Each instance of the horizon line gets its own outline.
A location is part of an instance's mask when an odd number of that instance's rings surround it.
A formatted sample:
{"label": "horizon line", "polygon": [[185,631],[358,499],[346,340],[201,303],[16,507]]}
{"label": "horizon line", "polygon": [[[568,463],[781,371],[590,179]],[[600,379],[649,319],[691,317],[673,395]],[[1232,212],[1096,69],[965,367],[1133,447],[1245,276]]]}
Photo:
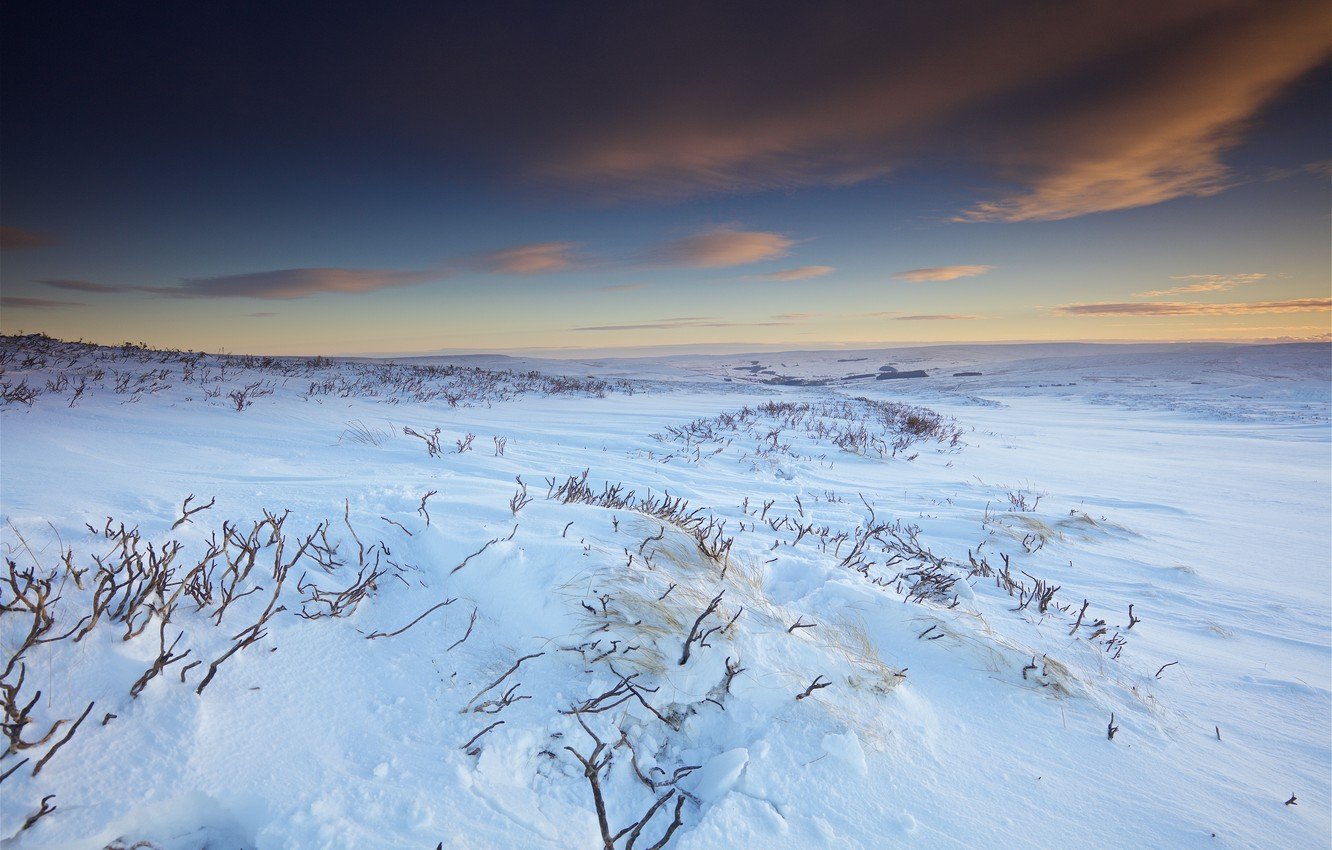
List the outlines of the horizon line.
{"label": "horizon line", "polygon": [[[760,354],[820,352],[853,352],[957,346],[1111,345],[1116,346],[1147,345],[1229,345],[1332,344],[1332,339],[1325,336],[1304,338],[1278,337],[1177,339],[1027,339],[896,341],[869,340],[766,343],[716,342],[664,344],[636,346],[543,346],[479,348],[443,348],[413,351],[319,352],[276,354],[260,351],[232,351],[221,349],[202,353],[221,355],[296,358],[325,357],[344,359],[402,359],[499,356],[510,357],[541,357],[547,359],[640,359],[676,356],[739,356],[751,353]],[[142,345],[155,350],[174,350],[142,342],[107,343],[80,339],[63,341],[85,343],[107,347],[116,347],[127,344]],[[6,336],[23,336],[28,334],[20,330]]]}

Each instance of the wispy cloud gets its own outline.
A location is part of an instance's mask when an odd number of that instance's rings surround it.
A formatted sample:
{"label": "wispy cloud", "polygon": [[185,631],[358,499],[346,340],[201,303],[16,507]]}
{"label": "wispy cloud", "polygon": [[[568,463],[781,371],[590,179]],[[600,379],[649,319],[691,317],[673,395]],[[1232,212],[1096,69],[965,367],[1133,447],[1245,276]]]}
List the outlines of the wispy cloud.
{"label": "wispy cloud", "polygon": [[1060,220],[1093,213],[1152,205],[1177,198],[1214,195],[1240,182],[1221,158],[1241,142],[1245,123],[1284,86],[1328,58],[1329,45],[1325,11],[1313,4],[1275,3],[1228,14],[1218,12],[1168,59],[1143,69],[1159,83],[1126,87],[1094,109],[1071,110],[1063,124],[1041,129],[1039,149],[1058,154],[1009,152],[1008,170],[1015,176],[1026,176],[1027,190],[971,207],[961,218],[976,221]]}
{"label": "wispy cloud", "polygon": [[573,253],[577,246],[569,242],[545,242],[518,246],[481,255],[475,264],[480,268],[489,272],[523,275],[549,274],[572,270],[583,264]]}
{"label": "wispy cloud", "polygon": [[68,279],[39,279],[37,282],[50,287],[66,290],[93,293],[120,293],[133,290],[129,287],[116,286],[80,280]]}
{"label": "wispy cloud", "polygon": [[[43,279],[39,282],[49,287],[80,292],[111,294],[140,293],[172,298],[249,298],[291,300],[327,293],[358,294],[434,282],[465,273],[528,275],[552,274],[583,268],[619,269],[666,268],[722,268],[760,262],[785,256],[796,241],[782,234],[721,228],[651,246],[625,258],[581,256],[574,242],[536,243],[448,260],[428,269],[392,270],[333,267],[294,268],[184,279],[180,284],[164,286],[114,285],[75,279]],[[779,272],[771,279],[797,279],[831,272],[831,267],[811,266]],[[647,288],[645,283],[631,283],[596,288],[601,292],[626,292]]]}
{"label": "wispy cloud", "polygon": [[986,318],[985,316],[962,314],[919,314],[917,315],[907,315],[895,316],[894,319],[898,321],[940,321],[963,320],[978,320]]}
{"label": "wispy cloud", "polygon": [[1054,311],[1057,315],[1070,316],[1183,316],[1238,315],[1270,313],[1324,312],[1332,310],[1332,298],[1308,298],[1279,301],[1232,303],[1163,302],[1068,304],[1055,307]]}
{"label": "wispy cloud", "polygon": [[795,242],[791,238],[777,233],[720,228],[714,230],[685,237],[648,248],[642,254],[643,263],[650,266],[680,268],[723,268],[760,262],[787,256]]}
{"label": "wispy cloud", "polygon": [[1255,284],[1269,277],[1264,273],[1249,273],[1236,275],[1199,274],[1172,276],[1171,280],[1186,282],[1183,285],[1166,289],[1139,293],[1135,293],[1133,297],[1152,298],[1178,294],[1227,291],[1240,286]]}
{"label": "wispy cloud", "polygon": [[246,317],[255,318],[267,318],[279,316],[281,313],[270,311],[261,311],[259,312],[253,312],[245,314]]}
{"label": "wispy cloud", "polygon": [[672,317],[634,323],[572,327],[571,331],[670,330],[696,328],[722,328],[779,326],[790,323],[785,321],[749,322],[730,321],[715,317]]}
{"label": "wispy cloud", "polygon": [[820,316],[822,314],[814,312],[789,312],[769,316],[772,320],[784,322],[792,322],[801,321]]}
{"label": "wispy cloud", "polygon": [[87,306],[83,303],[19,296],[0,296],[0,306],[13,309],[18,308],[49,309],[80,307]]}
{"label": "wispy cloud", "polygon": [[597,287],[589,291],[610,293],[638,291],[648,288],[646,283],[632,283],[630,284],[619,284]]}
{"label": "wispy cloud", "polygon": [[978,276],[993,270],[994,266],[986,265],[951,265],[947,266],[912,269],[896,273],[893,277],[912,282],[923,282],[948,281],[968,277]]}
{"label": "wispy cloud", "polygon": [[49,238],[39,233],[11,226],[0,226],[0,250],[9,251],[37,248],[53,244]]}
{"label": "wispy cloud", "polygon": [[795,281],[826,276],[836,271],[835,267],[820,265],[805,266],[746,276],[746,279],[773,281]]}
{"label": "wispy cloud", "polygon": [[[905,15],[896,4],[852,1],[840,16],[819,15],[811,9],[769,10],[759,36],[740,11],[681,12],[613,53],[623,61],[606,66],[608,107],[560,110],[552,147],[527,158],[542,176],[614,196],[681,196],[858,183],[945,155],[966,157],[1010,189],[973,205],[957,218],[969,221],[1052,220],[1218,193],[1237,181],[1222,158],[1243,140],[1249,122],[1288,85],[1328,59],[1326,7],[1303,0],[1238,3],[1210,0],[1185,3],[1063,4],[1056,11],[1030,0],[920,7]],[[654,42],[658,34],[689,43],[696,74],[674,75],[644,56],[679,62],[679,54]],[[790,45],[779,64],[769,60],[774,45]]]}
{"label": "wispy cloud", "polygon": [[446,270],[432,269],[405,271],[340,268],[296,268],[243,274],[188,279],[176,287],[139,287],[135,289],[170,297],[187,298],[221,298],[244,297],[280,300],[290,300],[326,293],[360,294],[395,287],[414,285],[442,279],[450,275]]}

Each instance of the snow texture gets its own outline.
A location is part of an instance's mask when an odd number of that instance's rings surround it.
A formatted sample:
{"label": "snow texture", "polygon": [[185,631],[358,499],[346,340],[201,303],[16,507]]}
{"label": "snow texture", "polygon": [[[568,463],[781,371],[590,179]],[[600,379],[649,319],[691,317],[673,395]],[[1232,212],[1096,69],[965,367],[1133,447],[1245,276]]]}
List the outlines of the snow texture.
{"label": "snow texture", "polygon": [[[984,346],[549,362],[497,357],[381,362],[228,357],[6,337],[1,346],[0,464],[3,508],[0,634],[8,751],[0,761],[2,846],[20,848],[603,847],[597,800],[616,847],[718,848],[1037,847],[1328,847],[1332,756],[1332,448],[1329,346]],[[927,377],[876,381],[882,366]]]}

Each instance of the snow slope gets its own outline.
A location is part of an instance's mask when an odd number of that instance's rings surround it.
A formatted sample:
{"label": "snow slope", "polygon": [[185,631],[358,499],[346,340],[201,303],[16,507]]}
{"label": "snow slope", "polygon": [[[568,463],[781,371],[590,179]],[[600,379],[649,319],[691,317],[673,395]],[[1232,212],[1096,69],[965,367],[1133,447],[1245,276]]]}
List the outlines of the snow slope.
{"label": "snow slope", "polygon": [[[503,360],[387,364],[210,357],[5,338],[0,473],[7,567],[0,621],[7,711],[28,714],[19,741],[50,739],[1,758],[0,832],[13,847],[160,847],[602,847],[596,797],[618,848],[674,847],[1095,846],[1327,847],[1332,768],[1332,467],[1327,346],[909,350],[543,363]],[[933,377],[786,386],[734,370],[756,359],[782,377],[818,381],[894,365]],[[24,647],[34,617],[27,607],[49,577],[47,641]]]}

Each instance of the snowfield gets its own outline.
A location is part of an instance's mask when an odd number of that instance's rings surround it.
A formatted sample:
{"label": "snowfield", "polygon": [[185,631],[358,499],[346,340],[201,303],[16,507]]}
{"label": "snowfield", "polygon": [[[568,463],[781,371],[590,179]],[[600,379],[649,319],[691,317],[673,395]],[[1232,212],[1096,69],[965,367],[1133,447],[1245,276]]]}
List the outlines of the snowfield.
{"label": "snowfield", "polygon": [[0,762],[3,847],[30,848],[532,848],[1227,847],[1329,847],[1332,823],[1332,355],[1328,345],[990,346],[573,361],[491,357],[373,361],[215,356],[6,336],[0,344],[0,461],[5,569],[0,575],[0,686],[8,748]]}

